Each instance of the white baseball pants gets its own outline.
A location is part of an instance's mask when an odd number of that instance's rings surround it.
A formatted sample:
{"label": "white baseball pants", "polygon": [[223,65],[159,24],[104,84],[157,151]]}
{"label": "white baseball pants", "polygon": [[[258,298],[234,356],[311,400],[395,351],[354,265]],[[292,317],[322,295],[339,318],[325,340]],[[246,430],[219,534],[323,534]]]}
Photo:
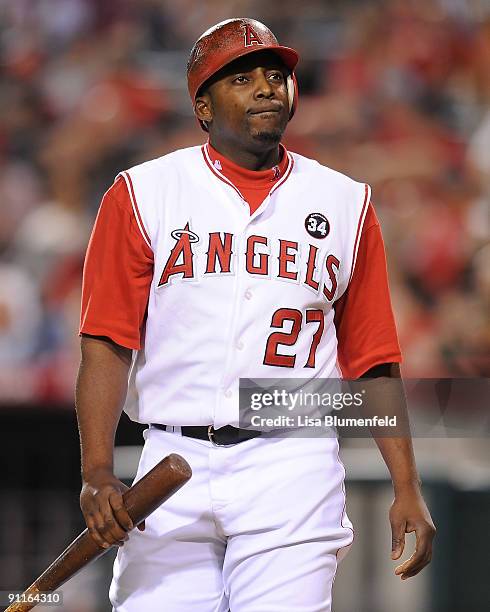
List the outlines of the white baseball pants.
{"label": "white baseball pants", "polygon": [[147,519],[144,533],[135,529],[117,555],[110,595],[114,612],[305,612],[330,612],[332,586],[338,562],[353,541],[352,526],[345,513],[344,470],[338,458],[338,441],[334,438],[312,439],[255,439],[226,447],[217,447],[210,442],[193,439],[151,427],[143,434],[146,439],[136,478],[140,478],[165,456],[173,452],[181,454],[192,467],[193,475],[190,481]]}

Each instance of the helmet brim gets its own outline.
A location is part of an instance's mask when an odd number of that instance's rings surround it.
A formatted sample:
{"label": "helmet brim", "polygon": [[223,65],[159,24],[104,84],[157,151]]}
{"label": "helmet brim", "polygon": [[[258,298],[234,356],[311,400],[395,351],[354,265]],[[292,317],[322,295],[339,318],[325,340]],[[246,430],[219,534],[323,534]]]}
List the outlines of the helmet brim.
{"label": "helmet brim", "polygon": [[227,56],[221,56],[219,62],[209,62],[206,72],[205,78],[201,80],[197,87],[194,84],[195,91],[190,92],[193,99],[195,99],[198,93],[209,79],[215,75],[227,65],[240,58],[254,53],[268,51],[275,53],[289,70],[293,72],[299,60],[299,54],[292,48],[279,45],[253,45],[255,46],[245,48],[237,53],[236,49],[232,50]]}

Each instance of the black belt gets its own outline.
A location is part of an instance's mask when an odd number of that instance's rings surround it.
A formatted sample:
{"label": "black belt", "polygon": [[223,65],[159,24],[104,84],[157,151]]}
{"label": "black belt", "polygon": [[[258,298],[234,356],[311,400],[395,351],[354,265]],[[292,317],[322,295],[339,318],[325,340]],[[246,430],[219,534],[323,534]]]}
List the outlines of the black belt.
{"label": "black belt", "polygon": [[[180,428],[183,436],[204,440],[208,440],[219,446],[232,445],[261,436],[262,432],[258,431],[242,429],[236,428],[230,425],[225,426],[215,430],[213,425],[207,426],[183,426]],[[169,426],[152,423],[152,427],[166,431],[169,429]]]}

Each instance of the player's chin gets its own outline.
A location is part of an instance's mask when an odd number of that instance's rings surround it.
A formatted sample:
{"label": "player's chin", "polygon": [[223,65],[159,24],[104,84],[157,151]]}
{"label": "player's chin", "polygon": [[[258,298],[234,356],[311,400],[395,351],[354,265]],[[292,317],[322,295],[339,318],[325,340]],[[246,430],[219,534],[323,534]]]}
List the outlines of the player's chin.
{"label": "player's chin", "polygon": [[252,129],[250,130],[250,134],[252,138],[255,142],[266,144],[278,144],[281,140],[285,129],[281,126],[263,126],[258,128]]}
{"label": "player's chin", "polygon": [[264,143],[279,143],[285,130],[287,123],[287,119],[280,113],[261,113],[256,115],[251,116],[248,124],[249,132],[253,140]]}

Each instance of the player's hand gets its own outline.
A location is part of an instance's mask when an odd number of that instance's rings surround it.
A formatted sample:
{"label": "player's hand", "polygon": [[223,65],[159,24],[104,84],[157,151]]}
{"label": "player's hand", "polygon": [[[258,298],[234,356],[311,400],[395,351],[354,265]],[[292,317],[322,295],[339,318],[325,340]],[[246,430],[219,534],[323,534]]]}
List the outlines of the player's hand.
{"label": "player's hand", "polygon": [[416,538],[416,549],[409,559],[396,567],[395,574],[401,576],[402,580],[415,576],[431,561],[432,553],[432,543],[436,530],[429,512],[418,486],[414,486],[397,493],[391,507],[389,515],[392,533],[392,560],[398,560],[403,553],[405,545],[405,533],[415,532]]}
{"label": "player's hand", "polygon": [[[122,495],[129,488],[118,480],[111,471],[105,468],[101,468],[93,471],[84,479],[80,497],[80,504],[89,532],[97,544],[104,549],[114,545],[122,546],[128,539],[128,532],[135,527],[124,505]],[[137,526],[140,530],[144,530],[144,522]]]}

